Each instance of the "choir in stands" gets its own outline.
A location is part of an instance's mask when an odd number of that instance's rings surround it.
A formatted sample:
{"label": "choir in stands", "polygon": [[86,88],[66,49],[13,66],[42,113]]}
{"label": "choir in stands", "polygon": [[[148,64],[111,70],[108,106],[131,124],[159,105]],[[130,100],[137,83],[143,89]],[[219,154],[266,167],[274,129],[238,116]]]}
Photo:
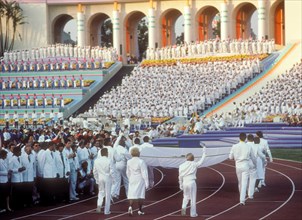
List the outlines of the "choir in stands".
{"label": "choir in stands", "polygon": [[237,39],[221,41],[218,39],[211,39],[213,40],[203,41],[187,44],[183,44],[163,47],[154,49],[155,48],[148,48],[146,52],[146,60],[159,60],[180,58],[187,57],[210,56],[210,55],[231,53],[232,54],[270,54],[275,51],[275,42],[272,38],[272,40],[238,40]]}
{"label": "choir in stands", "polygon": [[201,112],[216,103],[222,98],[228,95],[260,72],[260,62],[257,58],[253,60],[209,62],[195,65],[193,64],[183,64],[179,63],[174,66],[135,67],[131,75],[124,78],[121,85],[114,88],[109,92],[103,95],[95,106],[95,111],[101,115],[117,117],[125,116],[146,117],[150,116],[155,117],[166,117],[181,116],[186,117],[194,112]]}
{"label": "choir in stands", "polygon": [[108,48],[86,46],[86,47],[75,46],[64,44],[58,44],[54,45],[50,45],[46,47],[37,48],[33,48],[29,50],[9,51],[4,52],[4,55],[1,59],[1,72],[13,72],[36,71],[74,70],[85,69],[98,69],[103,67],[105,62],[114,62],[118,59],[116,50],[112,47]]}

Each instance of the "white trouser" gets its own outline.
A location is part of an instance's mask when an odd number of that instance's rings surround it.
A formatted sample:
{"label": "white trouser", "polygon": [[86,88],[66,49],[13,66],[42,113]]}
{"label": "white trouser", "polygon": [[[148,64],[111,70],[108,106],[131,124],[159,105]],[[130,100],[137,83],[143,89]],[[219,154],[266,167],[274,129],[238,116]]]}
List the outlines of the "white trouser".
{"label": "white trouser", "polygon": [[111,194],[111,187],[112,183],[111,179],[107,178],[100,178],[99,186],[99,190],[97,204],[98,207],[102,207],[104,198],[105,196],[105,201],[104,214],[109,214],[110,210]]}
{"label": "white trouser", "polygon": [[116,167],[116,174],[117,174],[113,185],[112,188],[112,195],[115,196],[119,196],[120,194],[121,183],[123,180],[123,184],[125,188],[126,197],[128,193],[128,187],[129,183],[128,178],[126,174],[126,166],[122,165],[119,165],[117,162]]}
{"label": "white trouser", "polygon": [[254,193],[255,189],[255,187],[257,176],[257,170],[255,169],[250,169],[249,176],[249,180],[248,195],[249,198],[253,198]]}
{"label": "white trouser", "polygon": [[238,180],[238,186],[240,194],[240,202],[245,202],[246,193],[247,189],[248,180],[249,176],[249,170],[248,163],[247,165],[239,166],[236,165],[236,173]]}
{"label": "white trouser", "polygon": [[183,196],[182,209],[186,209],[188,202],[191,201],[190,204],[191,208],[190,209],[190,215],[191,217],[195,217],[197,215],[196,210],[196,200],[197,188],[195,180],[184,180],[183,183]]}
{"label": "white trouser", "polygon": [[77,176],[77,172],[73,163],[70,163],[70,180],[69,191],[70,199],[72,199],[76,197],[76,188]]}

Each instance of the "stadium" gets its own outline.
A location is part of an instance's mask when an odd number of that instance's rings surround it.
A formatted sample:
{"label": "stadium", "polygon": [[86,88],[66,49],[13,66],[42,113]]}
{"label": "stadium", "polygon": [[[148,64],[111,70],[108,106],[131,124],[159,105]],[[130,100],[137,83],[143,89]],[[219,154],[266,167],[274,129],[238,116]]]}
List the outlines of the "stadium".
{"label": "stadium", "polygon": [[0,87],[1,93],[0,128],[0,215],[1,219],[176,219],[188,219],[194,217],[205,219],[301,219],[301,202],[302,92],[302,2],[293,0],[116,0],[88,0],[84,1],[68,0],[0,0],[0,50],[1,68]]}

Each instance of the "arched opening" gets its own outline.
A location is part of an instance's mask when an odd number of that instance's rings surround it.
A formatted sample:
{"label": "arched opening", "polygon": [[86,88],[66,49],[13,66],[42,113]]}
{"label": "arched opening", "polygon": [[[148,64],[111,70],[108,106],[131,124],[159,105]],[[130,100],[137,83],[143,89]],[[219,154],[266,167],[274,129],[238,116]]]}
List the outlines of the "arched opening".
{"label": "arched opening", "polygon": [[131,56],[134,60],[136,59],[140,59],[142,55],[142,53],[144,49],[141,47],[145,47],[148,43],[148,38],[147,36],[148,34],[147,19],[145,14],[141,12],[137,11],[135,11],[128,15],[128,16],[125,20],[125,28],[126,38],[125,36],[126,44],[126,52],[127,56]]}
{"label": "arched opening", "polygon": [[216,8],[212,6],[208,6],[199,10],[197,14],[197,18],[196,18],[198,25],[197,24],[198,30],[198,37],[199,41],[202,41],[215,38],[217,34],[220,38],[220,17],[219,10]]}
{"label": "arched opening", "polygon": [[275,43],[280,45],[284,45],[285,43],[285,22],[284,5],[284,1],[283,1],[279,3],[275,10],[274,17],[274,33]]}
{"label": "arched opening", "polygon": [[74,20],[72,16],[67,14],[63,14],[61,15],[60,15],[54,20],[53,25],[53,43],[70,43],[72,42],[67,42],[70,40],[71,34],[65,32],[64,29],[66,25],[69,21]]}
{"label": "arched opening", "polygon": [[[175,9],[170,9],[163,13],[163,14],[161,18],[161,22],[162,26],[161,29],[162,29],[161,33],[162,35],[161,46],[164,47],[168,45],[175,45],[177,36],[176,35],[176,22],[182,15],[182,14],[179,10]],[[183,28],[183,24],[180,24],[178,21],[178,26]]]}
{"label": "arched opening", "polygon": [[88,34],[89,34],[88,38],[91,46],[104,46],[108,47],[112,46],[113,34],[112,28],[112,24],[111,20],[108,15],[107,15],[103,13],[98,13],[94,15],[89,19],[88,26],[89,27]]}
{"label": "arched opening", "polygon": [[77,28],[77,23],[76,19],[71,19],[73,20],[69,20],[64,27],[63,31],[64,35],[63,38],[63,42],[67,44],[76,44],[77,42],[77,31],[76,26]]}
{"label": "arched opening", "polygon": [[239,39],[246,39],[251,38],[249,37],[255,38],[255,34],[253,29],[251,28],[256,25],[252,25],[253,22],[257,22],[257,19],[253,20],[251,19],[252,17],[256,18],[257,17],[252,15],[257,11],[257,9],[254,4],[248,3],[241,3],[237,8],[239,9],[235,10],[236,30],[236,38]]}

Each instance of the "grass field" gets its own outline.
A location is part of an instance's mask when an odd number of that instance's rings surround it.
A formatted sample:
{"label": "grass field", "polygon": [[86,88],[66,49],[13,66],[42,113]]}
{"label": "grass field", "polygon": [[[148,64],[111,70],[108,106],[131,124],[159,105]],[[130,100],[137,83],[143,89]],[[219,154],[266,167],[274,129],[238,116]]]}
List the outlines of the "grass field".
{"label": "grass field", "polygon": [[302,148],[298,149],[271,149],[271,151],[273,158],[277,158],[290,160],[302,162]]}

